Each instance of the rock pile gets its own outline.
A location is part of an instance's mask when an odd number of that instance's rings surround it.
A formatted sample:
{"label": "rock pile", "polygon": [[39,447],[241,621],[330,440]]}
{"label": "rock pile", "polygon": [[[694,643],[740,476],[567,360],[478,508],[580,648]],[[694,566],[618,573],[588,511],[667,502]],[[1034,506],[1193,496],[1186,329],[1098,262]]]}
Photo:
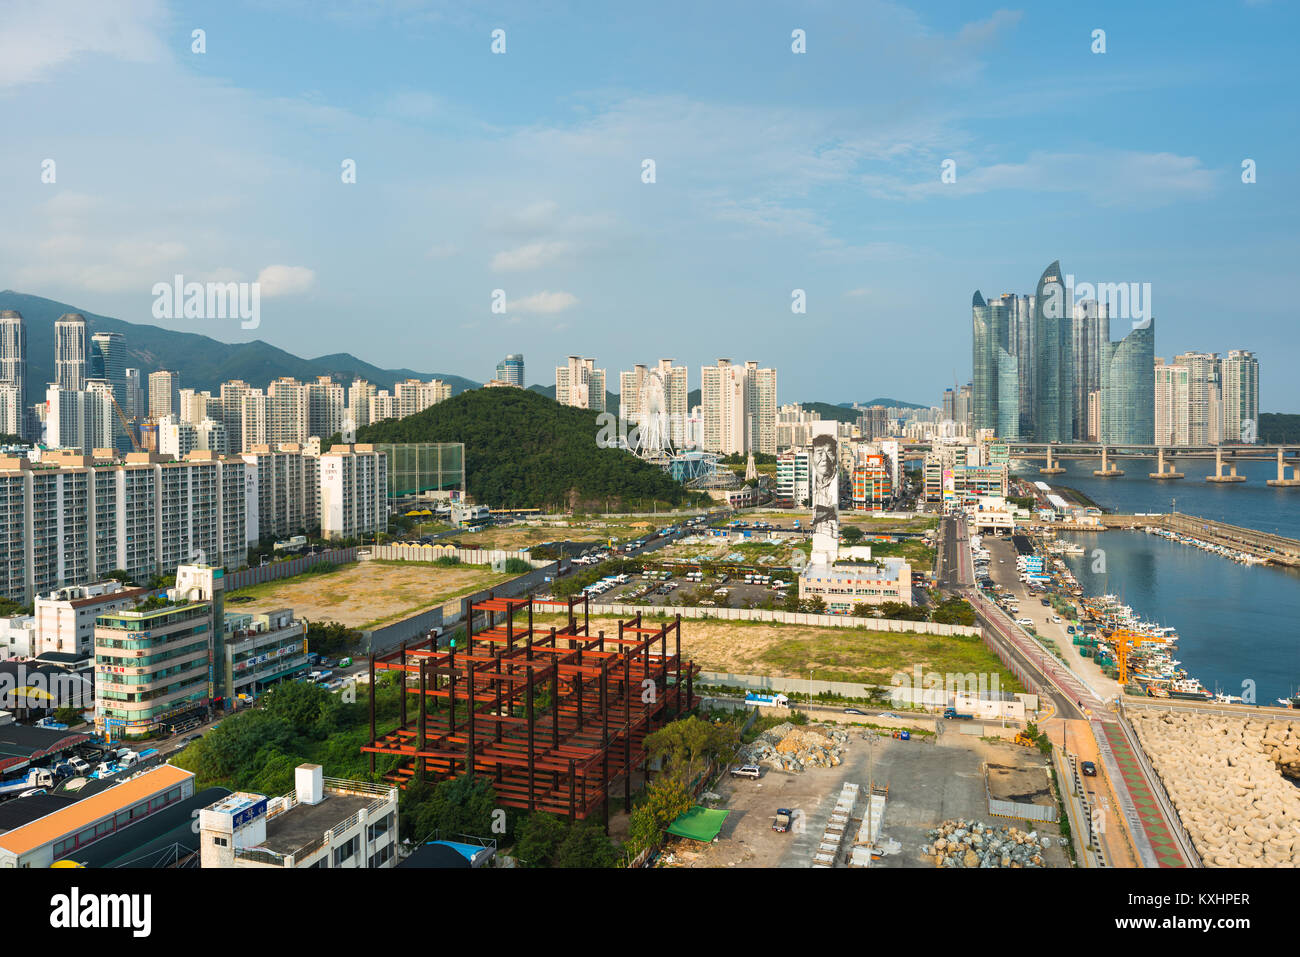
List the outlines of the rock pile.
{"label": "rock pile", "polygon": [[797,772],[809,767],[831,767],[840,765],[848,736],[846,731],[821,727],[801,727],[785,722],[762,733],[751,743],[740,750],[739,757],[745,763],[765,764],[776,769]]}
{"label": "rock pile", "polygon": [[1040,841],[1037,832],[1025,832],[1015,827],[997,828],[972,820],[949,820],[927,833],[930,843],[922,847],[922,853],[931,859],[936,867],[985,868],[1035,868],[1045,866],[1042,851],[1045,841]]}
{"label": "rock pile", "polygon": [[1169,713],[1133,708],[1132,722],[1142,746],[1170,797],[1187,832],[1206,866],[1233,867],[1294,867],[1300,864],[1300,790],[1283,776],[1300,777],[1300,730],[1294,722],[1260,720],[1244,715]]}

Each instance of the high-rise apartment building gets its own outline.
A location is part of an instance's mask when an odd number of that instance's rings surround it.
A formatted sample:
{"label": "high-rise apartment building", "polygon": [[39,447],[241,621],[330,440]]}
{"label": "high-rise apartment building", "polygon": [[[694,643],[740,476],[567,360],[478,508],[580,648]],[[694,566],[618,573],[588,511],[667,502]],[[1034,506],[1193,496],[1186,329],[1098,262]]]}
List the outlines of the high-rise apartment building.
{"label": "high-rise apartment building", "polygon": [[1154,366],[1155,410],[1154,441],[1157,445],[1189,445],[1190,427],[1190,401],[1189,397],[1190,371],[1187,367],[1179,364],[1165,364],[1162,358],[1156,357]]}
{"label": "high-rise apartment building", "polygon": [[180,416],[180,378],[178,372],[162,370],[150,373],[148,377],[148,416],[157,420],[167,415]]}
{"label": "high-rise apartment building", "polygon": [[45,439],[47,447],[88,453],[97,448],[112,448],[116,421],[108,396],[110,389],[105,380],[91,380],[86,388],[79,390],[65,390],[52,383],[47,389],[46,398],[47,415],[46,420]]}
{"label": "high-rise apartment building", "polygon": [[1188,369],[1188,432],[1187,445],[1205,445],[1218,441],[1218,427],[1219,413],[1217,406],[1219,395],[1217,354],[1207,353],[1184,353],[1174,357],[1173,363]]}
{"label": "high-rise apartment building", "polygon": [[775,455],[777,445],[777,377],[775,369],[759,369],[757,362],[750,361],[741,366],[734,365],[729,359],[719,359],[716,365],[701,367],[701,395],[702,441],[704,450],[724,454],[746,454],[751,451]]}
{"label": "high-rise apartment building", "polygon": [[1110,341],[1109,303],[1092,300],[1083,300],[1073,304],[1072,340],[1073,364],[1073,382],[1072,405],[1073,439],[1085,438],[1088,427],[1087,403],[1089,394],[1101,390],[1101,345]]}
{"label": "high-rise apartment building", "polygon": [[330,376],[319,376],[315,382],[307,384],[308,404],[308,436],[316,436],[326,440],[342,430],[345,407],[345,393],[342,385],[334,382]]}
{"label": "high-rise apartment building", "polygon": [[620,373],[620,418],[638,427],[644,443],[648,438],[660,448],[685,448],[688,411],[688,374],[686,366],[673,366],[673,359],[660,359],[654,367],[648,369],[644,364],[637,364],[632,371]]}
{"label": "high-rise apartment building", "polygon": [[310,433],[308,429],[309,413],[307,387],[292,377],[282,377],[271,382],[267,388],[266,410],[267,422],[266,428],[267,442],[272,445],[287,443],[300,443],[306,441]]}
{"label": "high-rise apartment building", "polygon": [[777,370],[773,368],[760,369],[756,361],[748,361],[745,365],[747,420],[748,433],[746,450],[764,454],[774,455],[776,450],[777,392]]}
{"label": "high-rise apartment building", "polygon": [[370,445],[336,445],[319,457],[321,537],[328,539],[359,539],[363,536],[385,532],[387,527],[387,455]]}
{"label": "high-rise apartment building", "polygon": [[495,380],[511,386],[525,387],[525,369],[524,356],[520,354],[509,354],[497,364]]}
{"label": "high-rise apartment building", "polygon": [[560,404],[604,412],[606,404],[606,370],[594,368],[594,359],[575,356],[568,356],[567,365],[556,367],[556,400]]}
{"label": "high-rise apartment building", "polygon": [[126,368],[124,372],[124,396],[119,400],[124,413],[129,420],[138,422],[148,416],[148,407],[144,384],[142,384],[141,373],[138,368]]}
{"label": "high-rise apartment building", "polygon": [[813,424],[821,420],[820,412],[806,410],[800,404],[786,404],[779,408],[777,414],[777,428],[776,444],[779,451],[794,448],[803,448],[811,443],[813,436]]}
{"label": "high-rise apartment building", "polygon": [[747,419],[745,401],[747,393],[744,366],[734,366],[729,359],[719,359],[716,365],[701,367],[701,401],[703,450],[725,455],[746,453],[746,427]]}
{"label": "high-rise apartment building", "polygon": [[170,573],[199,554],[207,561],[238,568],[247,558],[244,462],[219,459],[207,452],[193,452],[182,462],[149,451],[114,457],[47,450],[39,464],[22,457],[0,457],[0,497],[9,507],[0,511],[0,595],[29,602],[36,593],[99,581],[111,570],[123,569],[138,581]]}
{"label": "high-rise apartment building", "polygon": [[1108,445],[1150,445],[1155,435],[1154,319],[1150,319],[1145,326],[1133,328],[1122,341],[1103,344],[1101,376],[1101,442]]}
{"label": "high-rise apartment building", "polygon": [[[1035,366],[1032,440],[1036,442],[1068,442],[1073,438],[1074,392],[1072,315],[1059,261],[1051,263],[1040,277],[1035,295]],[[976,428],[982,427],[977,420]]]}
{"label": "high-rise apartment building", "polygon": [[1015,302],[1015,297],[1005,296],[998,302],[985,301],[978,289],[972,298],[973,348],[973,425],[975,429],[990,429],[1001,438],[1013,440],[1020,437],[1020,384],[1019,359],[1008,350],[1010,338],[1010,321],[1009,302]]}
{"label": "high-rise apartment building", "polygon": [[1220,376],[1222,404],[1222,442],[1258,442],[1259,412],[1259,367],[1257,359],[1251,351],[1231,350],[1220,363]]}
{"label": "high-rise apartment building", "polygon": [[61,316],[55,323],[55,359],[56,373],[55,384],[61,389],[67,391],[79,391],[83,389],[88,375],[87,330],[85,317],[78,313],[69,313]]}
{"label": "high-rise apartment building", "polygon": [[[26,409],[26,360],[27,342],[26,329],[21,313],[15,310],[2,310],[0,314],[0,386],[12,386],[16,391],[16,401],[20,410]],[[2,430],[11,434],[25,434],[21,427],[22,418],[26,415],[24,411],[18,415],[19,428],[9,428]]]}
{"label": "high-rise apartment building", "polygon": [[105,379],[112,387],[114,396],[120,406],[125,404],[126,343],[124,335],[116,332],[97,332],[91,336],[91,376]]}
{"label": "high-rise apartment building", "polygon": [[354,428],[360,428],[368,425],[377,420],[372,416],[372,404],[377,392],[376,386],[363,379],[355,379],[348,390],[346,419],[352,422]]}
{"label": "high-rise apartment building", "polygon": [[319,498],[319,463],[316,456],[304,455],[300,445],[290,444],[274,447],[263,444],[252,446],[240,456],[248,468],[246,487],[248,499],[246,510],[250,517],[246,531],[249,544],[314,531],[319,527],[320,520],[317,510]]}

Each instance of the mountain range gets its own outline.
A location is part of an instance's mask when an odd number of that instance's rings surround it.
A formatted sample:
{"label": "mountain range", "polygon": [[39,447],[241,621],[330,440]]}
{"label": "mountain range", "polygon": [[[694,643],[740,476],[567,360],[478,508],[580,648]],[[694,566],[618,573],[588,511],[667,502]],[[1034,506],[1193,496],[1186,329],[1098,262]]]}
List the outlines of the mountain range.
{"label": "mountain range", "polygon": [[[226,343],[200,333],[182,332],[95,314],[79,306],[5,289],[0,292],[0,310],[19,310],[27,331],[27,405],[44,399],[44,385],[54,379],[54,323],[62,314],[79,312],[86,317],[88,336],[98,332],[116,332],[125,336],[127,368],[140,368],[143,379],[152,371],[173,370],[180,372],[181,387],[217,393],[223,381],[240,379],[262,389],[274,379],[286,375],[304,382],[326,374],[345,384],[359,377],[390,391],[396,382],[408,378],[427,380],[436,377],[451,385],[453,395],[482,386],[480,381],[444,372],[419,372],[409,369],[383,369],[345,352],[306,359],[260,340],[242,343]],[[806,408],[816,408],[824,417],[856,422],[857,412],[845,412],[851,403],[804,403]],[[881,397],[862,404],[920,408],[924,406]],[[555,385],[531,385],[530,390],[554,399]],[[617,413],[619,405],[618,393],[606,392],[607,410]],[[700,405],[700,389],[688,393],[688,408]]]}
{"label": "mountain range", "polygon": [[150,372],[168,369],[180,372],[181,387],[218,392],[222,381],[241,379],[260,389],[277,377],[290,376],[304,381],[328,374],[345,383],[359,377],[387,389],[404,378],[439,378],[451,385],[453,395],[482,384],[460,376],[403,369],[382,369],[344,352],[306,360],[260,340],[244,343],[225,343],[202,334],[175,331],[103,316],[73,305],[5,289],[0,292],[0,310],[18,310],[23,317],[27,335],[27,404],[44,399],[43,386],[54,379],[55,321],[64,313],[79,312],[86,317],[88,337],[98,332],[116,332],[125,336],[126,367],[140,369],[143,379]]}

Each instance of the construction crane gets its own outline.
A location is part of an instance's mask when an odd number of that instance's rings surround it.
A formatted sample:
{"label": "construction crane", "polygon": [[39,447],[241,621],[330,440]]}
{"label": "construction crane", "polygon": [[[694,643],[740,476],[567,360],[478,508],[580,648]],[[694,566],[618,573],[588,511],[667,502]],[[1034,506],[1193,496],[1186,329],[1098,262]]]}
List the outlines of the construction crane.
{"label": "construction crane", "polygon": [[1121,687],[1127,686],[1129,677],[1128,670],[1128,659],[1135,641],[1142,637],[1126,629],[1116,629],[1106,639],[1113,644],[1118,672],[1118,681]]}
{"label": "construction crane", "polygon": [[141,452],[141,447],[128,420],[112,392],[107,393],[118,418],[132,445],[135,452]]}

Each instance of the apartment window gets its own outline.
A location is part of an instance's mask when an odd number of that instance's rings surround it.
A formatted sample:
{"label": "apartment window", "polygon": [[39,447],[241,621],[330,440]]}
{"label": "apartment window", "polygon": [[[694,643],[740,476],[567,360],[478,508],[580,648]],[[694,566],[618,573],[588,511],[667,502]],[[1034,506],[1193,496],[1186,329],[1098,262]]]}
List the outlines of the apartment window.
{"label": "apartment window", "polygon": [[392,857],[394,852],[395,844],[389,843],[382,848],[381,850],[370,856],[368,863],[369,868],[383,867]]}
{"label": "apartment window", "polygon": [[217,846],[224,847],[228,846],[228,840],[223,837],[213,837],[213,844]]}
{"label": "apartment window", "polygon": [[388,831],[392,825],[392,819],[394,815],[391,813],[368,827],[368,841],[373,842]]}
{"label": "apartment window", "polygon": [[341,866],[342,863],[351,859],[357,852],[359,848],[360,837],[359,835],[352,838],[344,844],[334,849],[333,856],[333,865],[336,867]]}

